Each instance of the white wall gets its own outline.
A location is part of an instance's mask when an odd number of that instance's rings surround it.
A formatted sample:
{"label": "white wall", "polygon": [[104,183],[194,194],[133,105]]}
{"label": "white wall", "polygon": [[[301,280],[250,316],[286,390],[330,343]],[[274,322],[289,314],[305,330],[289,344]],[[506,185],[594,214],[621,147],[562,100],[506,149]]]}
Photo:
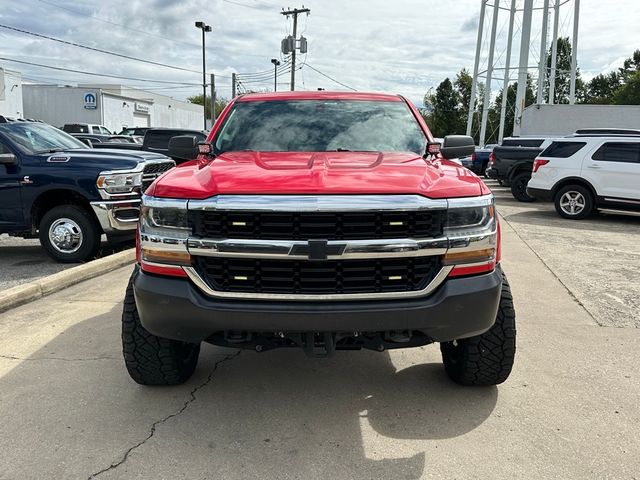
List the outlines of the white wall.
{"label": "white wall", "polygon": [[11,117],[24,117],[23,102],[23,94],[21,77],[20,73],[0,68],[0,115]]}
{"label": "white wall", "polygon": [[640,106],[628,105],[555,105],[542,104],[529,106],[523,111],[520,135],[563,135],[570,134],[581,128],[627,128],[640,129]]}
{"label": "white wall", "polygon": [[[102,105],[100,91],[96,89],[88,89],[72,87],[63,87],[43,85],[23,85],[25,117],[44,121],[58,127],[62,126],[66,123],[79,123],[102,124]],[[89,92],[94,93],[97,99],[97,109],[84,109],[84,95]]]}
{"label": "white wall", "polygon": [[[202,129],[203,107],[162,95],[117,85],[102,84],[98,85],[87,84],[76,87],[64,87],[41,85],[24,85],[25,116],[39,119],[57,126],[61,126],[66,123],[88,123],[103,124],[112,131],[118,132],[125,126],[134,126],[133,113],[148,115],[150,127],[162,127]],[[88,92],[94,92],[99,101],[96,110],[84,109],[84,95]]]}

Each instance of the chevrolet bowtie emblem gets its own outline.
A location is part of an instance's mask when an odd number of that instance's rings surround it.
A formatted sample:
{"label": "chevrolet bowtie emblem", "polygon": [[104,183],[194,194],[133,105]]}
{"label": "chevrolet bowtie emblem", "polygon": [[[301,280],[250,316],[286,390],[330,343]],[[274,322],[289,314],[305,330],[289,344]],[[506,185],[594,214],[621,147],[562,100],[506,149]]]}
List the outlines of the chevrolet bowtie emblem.
{"label": "chevrolet bowtie emblem", "polygon": [[330,256],[340,255],[345,251],[346,244],[335,244],[329,245],[327,240],[311,240],[305,245],[295,245],[290,253],[292,255],[304,255],[308,256],[309,260],[326,260]]}

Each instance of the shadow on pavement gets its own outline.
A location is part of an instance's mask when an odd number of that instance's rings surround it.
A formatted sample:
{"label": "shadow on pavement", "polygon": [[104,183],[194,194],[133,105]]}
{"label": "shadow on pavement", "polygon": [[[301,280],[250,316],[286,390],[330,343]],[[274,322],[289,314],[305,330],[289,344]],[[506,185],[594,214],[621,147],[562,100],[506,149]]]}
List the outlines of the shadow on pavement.
{"label": "shadow on pavement", "polygon": [[[141,442],[124,464],[104,475],[151,478],[292,478],[421,478],[428,464],[424,447],[406,440],[445,439],[463,435],[480,425],[492,412],[497,402],[498,388],[461,388],[448,380],[440,363],[417,364],[397,371],[387,353],[363,352],[340,352],[332,359],[307,359],[300,350],[279,350],[259,354],[246,351],[220,364],[207,384],[207,379],[216,362],[233,350],[204,346],[195,376],[184,386],[164,388],[140,387],[129,379],[120,356],[119,321],[120,305],[109,312],[78,323],[0,377],[0,406],[3,420],[0,430],[0,470],[10,478],[83,478],[121,460],[126,450]],[[413,350],[419,356],[435,358],[435,352]],[[152,438],[144,442],[154,422],[158,422]],[[188,407],[173,417],[186,403]]]}

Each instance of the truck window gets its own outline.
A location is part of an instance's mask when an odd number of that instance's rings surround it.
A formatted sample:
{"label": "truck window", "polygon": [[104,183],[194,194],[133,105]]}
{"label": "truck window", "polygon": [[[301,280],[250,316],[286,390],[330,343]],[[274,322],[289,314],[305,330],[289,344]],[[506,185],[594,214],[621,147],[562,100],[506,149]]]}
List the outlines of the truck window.
{"label": "truck window", "polygon": [[517,147],[515,146],[528,147],[540,147],[544,141],[544,139],[537,139],[515,138],[510,139],[504,139],[501,146],[512,146]]}
{"label": "truck window", "polygon": [[592,156],[592,160],[611,162],[636,163],[640,163],[640,143],[636,142],[605,142]]}
{"label": "truck window", "polygon": [[553,142],[539,155],[541,156],[555,158],[567,158],[577,153],[580,149],[586,145],[586,142]]}
{"label": "truck window", "polygon": [[92,129],[92,133],[97,134],[101,134],[100,128],[97,126],[93,126]]}
{"label": "truck window", "polygon": [[427,138],[405,102],[345,100],[322,100],[262,101],[238,102],[226,120],[215,142],[216,152],[251,150],[268,152],[279,151],[367,151],[424,153]]}

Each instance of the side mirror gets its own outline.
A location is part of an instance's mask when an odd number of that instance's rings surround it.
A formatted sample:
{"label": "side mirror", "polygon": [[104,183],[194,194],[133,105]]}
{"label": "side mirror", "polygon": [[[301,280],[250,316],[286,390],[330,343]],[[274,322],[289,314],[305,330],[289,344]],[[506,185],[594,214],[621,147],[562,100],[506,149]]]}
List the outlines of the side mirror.
{"label": "side mirror", "polygon": [[475,144],[472,137],[464,135],[447,135],[444,139],[440,152],[445,159],[451,159],[463,157],[471,155],[475,152]]}
{"label": "side mirror", "polygon": [[17,162],[17,156],[11,153],[3,153],[5,154],[0,154],[0,164],[9,165],[15,165]]}
{"label": "side mirror", "polygon": [[83,143],[87,145],[89,148],[93,148],[93,144],[91,140],[87,138],[80,138],[77,140],[79,140]]}
{"label": "side mirror", "polygon": [[195,159],[198,155],[199,151],[197,146],[198,142],[197,138],[194,136],[185,135],[183,136],[175,136],[170,139],[168,147],[168,156],[177,161],[182,159],[182,161]]}

